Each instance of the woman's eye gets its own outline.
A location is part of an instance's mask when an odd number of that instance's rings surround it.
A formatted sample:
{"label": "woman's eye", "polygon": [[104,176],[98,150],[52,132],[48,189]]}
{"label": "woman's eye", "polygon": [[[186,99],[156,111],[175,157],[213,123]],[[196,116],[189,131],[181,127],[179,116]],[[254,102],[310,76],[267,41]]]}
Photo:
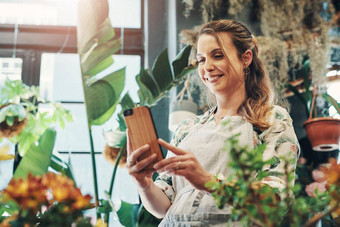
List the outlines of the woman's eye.
{"label": "woman's eye", "polygon": [[200,63],[204,62],[204,59],[198,59],[198,63]]}
{"label": "woman's eye", "polygon": [[221,59],[225,56],[221,55],[215,55],[214,57],[217,59]]}

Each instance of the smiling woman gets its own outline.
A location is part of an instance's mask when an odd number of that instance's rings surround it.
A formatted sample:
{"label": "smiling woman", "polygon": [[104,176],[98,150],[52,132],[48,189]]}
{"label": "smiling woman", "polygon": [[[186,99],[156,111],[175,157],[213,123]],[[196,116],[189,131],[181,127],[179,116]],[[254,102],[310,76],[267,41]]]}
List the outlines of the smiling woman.
{"label": "smiling woman", "polygon": [[[151,146],[142,146],[138,148],[127,147],[129,160],[140,160],[127,166],[130,175],[134,178],[144,206],[155,216],[163,219],[159,226],[224,226],[232,221],[232,226],[242,226],[238,219],[231,219],[232,207],[228,205],[222,209],[218,209],[212,196],[213,190],[207,187],[207,182],[214,182],[226,179],[231,180],[235,177],[234,170],[229,166],[234,160],[227,151],[223,153],[225,140],[239,136],[239,147],[247,147],[251,149],[261,144],[268,144],[261,155],[257,157],[265,160],[274,159],[275,163],[262,169],[270,175],[266,179],[255,180],[255,185],[264,185],[274,188],[278,191],[283,190],[289,182],[283,176],[286,170],[293,173],[299,152],[299,145],[293,128],[292,121],[286,110],[281,107],[273,105],[270,81],[258,56],[258,46],[255,38],[244,25],[232,20],[220,20],[210,22],[204,25],[199,35],[197,48],[198,72],[202,81],[214,95],[217,101],[217,105],[202,115],[183,120],[175,132],[170,144],[161,139],[158,143],[169,151],[166,158],[158,162],[153,166],[160,176],[153,182],[151,178],[152,172],[146,168],[155,158],[141,158],[144,152],[149,150]],[[293,160],[286,165],[282,157]]]}

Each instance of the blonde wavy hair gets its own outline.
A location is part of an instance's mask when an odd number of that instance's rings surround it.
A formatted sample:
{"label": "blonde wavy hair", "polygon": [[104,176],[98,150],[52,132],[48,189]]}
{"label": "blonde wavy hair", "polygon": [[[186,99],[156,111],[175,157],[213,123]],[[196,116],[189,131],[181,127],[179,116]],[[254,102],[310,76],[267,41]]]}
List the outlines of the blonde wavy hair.
{"label": "blonde wavy hair", "polygon": [[213,35],[216,39],[224,53],[227,61],[230,62],[227,55],[224,50],[217,33],[228,33],[230,36],[232,41],[238,52],[238,57],[240,61],[244,61],[242,57],[246,50],[252,50],[253,57],[252,61],[248,68],[244,68],[245,79],[245,83],[247,98],[241,105],[238,110],[238,114],[245,117],[249,122],[256,126],[261,130],[264,130],[270,127],[269,119],[268,118],[273,105],[274,95],[270,79],[262,62],[258,56],[258,41],[244,25],[234,20],[218,20],[204,24],[198,36],[205,34]]}

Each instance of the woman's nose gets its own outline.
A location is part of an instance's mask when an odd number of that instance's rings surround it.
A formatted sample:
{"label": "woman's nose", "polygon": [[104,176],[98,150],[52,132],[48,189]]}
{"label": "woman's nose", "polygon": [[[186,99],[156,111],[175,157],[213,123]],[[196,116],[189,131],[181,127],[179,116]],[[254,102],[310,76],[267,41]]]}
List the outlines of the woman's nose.
{"label": "woman's nose", "polygon": [[213,61],[209,60],[206,60],[205,62],[204,69],[209,72],[210,71],[214,70],[215,68]]}

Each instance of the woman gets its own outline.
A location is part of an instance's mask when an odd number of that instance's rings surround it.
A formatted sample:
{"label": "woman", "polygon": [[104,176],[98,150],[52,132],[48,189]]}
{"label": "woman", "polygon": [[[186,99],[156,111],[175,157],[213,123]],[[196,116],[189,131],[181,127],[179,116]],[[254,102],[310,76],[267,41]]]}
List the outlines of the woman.
{"label": "woman", "polygon": [[[260,143],[268,143],[262,158],[283,157],[297,159],[299,146],[293,128],[291,119],[288,113],[282,108],[272,104],[272,93],[269,78],[261,61],[258,57],[258,46],[255,38],[244,25],[232,20],[220,20],[208,23],[204,25],[199,35],[197,47],[198,73],[203,82],[216,97],[216,106],[203,115],[183,121],[175,133],[171,145],[160,139],[159,144],[168,150],[168,157],[153,166],[161,174],[154,183],[151,178],[152,172],[142,169],[155,160],[155,156],[136,162],[141,154],[149,149],[149,144],[133,150],[128,142],[128,161],[127,168],[130,174],[134,178],[144,206],[155,216],[163,219],[160,226],[224,226],[228,220],[231,209],[230,205],[221,210],[217,208],[213,199],[205,185],[208,181],[214,180],[216,175],[227,177],[233,174],[227,166],[230,158],[228,153],[221,150],[227,138],[241,132],[239,139],[241,145],[247,145],[251,148]],[[273,175],[261,181],[273,187],[282,188],[286,186],[284,180]],[[276,166],[272,166],[268,171],[283,172],[283,161]],[[231,120],[227,128],[220,122]],[[295,162],[290,168],[295,169]]]}

